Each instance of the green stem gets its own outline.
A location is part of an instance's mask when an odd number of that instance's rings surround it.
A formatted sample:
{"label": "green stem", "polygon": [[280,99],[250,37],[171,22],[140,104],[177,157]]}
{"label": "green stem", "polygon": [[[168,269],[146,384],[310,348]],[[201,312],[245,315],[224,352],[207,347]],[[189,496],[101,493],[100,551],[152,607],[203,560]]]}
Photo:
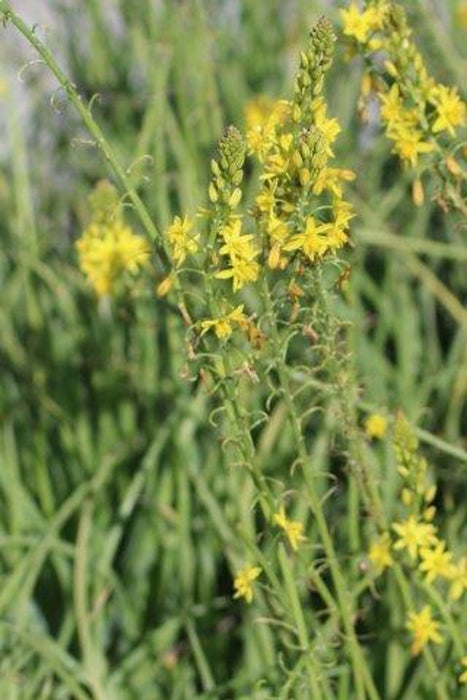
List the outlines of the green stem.
{"label": "green stem", "polygon": [[[362,439],[358,424],[358,418],[356,410],[356,403],[351,401],[352,367],[348,366],[342,374],[345,378],[344,383],[340,388],[339,395],[341,399],[343,419],[346,423],[346,432],[348,437],[351,461],[359,467],[356,473],[362,492],[363,497],[367,506],[382,533],[388,531],[388,525],[375,477],[372,471],[368,470],[362,448]],[[401,566],[396,563],[393,567],[395,571],[396,580],[408,612],[414,612],[414,607],[409,584]],[[445,698],[445,691],[436,662],[430,650],[425,648],[424,656],[434,681],[439,699]],[[327,307],[327,300],[323,294],[320,302]],[[337,373],[340,369],[336,366],[333,370]]]}
{"label": "green stem", "polygon": [[[239,442],[239,449],[257,489],[260,496],[260,500],[266,520],[270,520],[275,510],[275,503],[274,498],[262,473],[259,462],[256,458],[256,450],[246,418],[240,407],[231,384],[232,368],[226,351],[219,358],[219,367],[222,377],[221,390],[230,419],[237,433],[236,437]],[[213,318],[219,317],[220,311],[214,293],[211,273],[207,272],[203,277],[205,291],[209,312]],[[212,225],[207,246],[208,256],[213,248],[215,238],[219,223]]]}
{"label": "green stem", "polygon": [[361,548],[360,538],[359,523],[360,498],[358,484],[356,478],[350,473],[348,492],[348,531],[349,549],[352,554],[359,552]]}
{"label": "green stem", "polygon": [[319,700],[323,697],[317,678],[317,669],[310,652],[310,644],[308,634],[304,617],[291,566],[282,543],[278,545],[278,556],[283,576],[290,607],[296,624],[299,641],[306,659],[306,665],[312,698],[316,698]]}
{"label": "green stem", "polygon": [[292,397],[293,393],[289,380],[287,368],[282,353],[281,341],[275,319],[270,290],[266,278],[263,278],[262,285],[266,311],[270,322],[270,328],[276,360],[276,367],[282,392],[288,411],[288,415],[306,483],[309,500],[330,569],[337,597],[337,603],[344,629],[355,680],[357,697],[364,699],[366,695],[365,686],[371,699],[376,700],[379,696],[357,638],[352,620],[352,604],[346,588],[345,579],[340,568],[333,542],[324,514],[318,494],[313,483],[313,478],[308,467],[309,463],[309,456],[297,411]]}
{"label": "green stem", "polygon": [[129,177],[118,161],[111,146],[105,137],[101,129],[93,117],[89,106],[85,105],[75,86],[63,71],[49,50],[38,37],[12,9],[6,1],[0,0],[0,16],[5,24],[9,22],[15,27],[36,50],[55,77],[80,116],[85,126],[94,139],[97,146],[101,151],[133,205],[141,222],[149,237],[154,243],[164,266],[167,270],[171,269],[170,258],[166,245],[161,234],[156,227]]}
{"label": "green stem", "polygon": [[90,618],[87,600],[87,590],[88,552],[92,526],[92,518],[94,507],[92,499],[88,499],[83,505],[81,512],[78,528],[75,553],[74,577],[74,602],[78,635],[85,671],[96,700],[106,700],[106,695],[101,682],[101,673],[102,663],[93,643],[90,627]]}
{"label": "green stem", "polygon": [[212,691],[215,687],[214,679],[195,627],[191,620],[187,620],[185,626],[195,661],[202,683],[204,692]]}

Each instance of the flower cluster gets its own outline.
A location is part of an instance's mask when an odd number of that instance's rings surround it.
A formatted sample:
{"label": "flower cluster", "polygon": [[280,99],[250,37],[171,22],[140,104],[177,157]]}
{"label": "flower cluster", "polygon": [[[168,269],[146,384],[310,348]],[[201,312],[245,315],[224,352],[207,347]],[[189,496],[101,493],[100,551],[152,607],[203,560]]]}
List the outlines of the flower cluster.
{"label": "flower cluster", "polygon": [[[398,414],[395,422],[393,440],[398,472],[403,481],[400,493],[401,505],[406,511],[404,518],[392,523],[391,532],[385,530],[371,543],[368,553],[368,558],[372,566],[374,575],[379,576],[386,570],[394,566],[397,560],[412,569],[414,582],[424,591],[424,587],[434,585],[447,587],[448,598],[453,606],[467,590],[467,556],[455,560],[445,541],[439,536],[437,527],[434,522],[436,509],[433,503],[436,495],[436,487],[428,481],[428,466],[426,460],[418,454],[418,440],[404,414]],[[418,612],[408,611],[406,628],[412,633],[411,654],[419,655],[429,642],[440,644],[443,640],[438,622],[434,619],[430,605],[426,605]],[[401,559],[405,552],[407,557]]]}
{"label": "flower cluster", "polygon": [[[411,565],[415,566],[426,582],[431,584],[439,579],[450,582],[449,596],[453,600],[458,600],[467,588],[467,558],[463,557],[456,562],[444,541],[438,537],[437,528],[433,522],[436,514],[436,508],[433,503],[436,495],[436,486],[428,483],[427,474],[428,466],[426,460],[418,454],[418,441],[404,414],[399,414],[396,419],[393,440],[398,472],[402,478],[401,499],[403,506],[408,510],[407,517],[391,525],[396,537],[392,547],[395,551],[406,551]],[[380,574],[389,565],[389,553],[392,545],[387,532],[370,547],[369,557]]]}
{"label": "flower cluster", "polygon": [[[451,174],[460,174],[460,168],[446,149],[456,134],[456,129],[466,123],[466,106],[455,88],[436,82],[429,74],[422,56],[413,41],[404,10],[396,3],[383,0],[370,0],[361,12],[353,2],[348,10],[341,10],[344,35],[350,38],[357,50],[365,56],[369,69],[362,84],[366,98],[374,91],[380,103],[380,113],[387,137],[392,141],[394,150],[404,165],[416,170],[419,175],[425,165],[419,159],[426,154],[433,154]],[[414,201],[419,205],[423,200],[423,190],[418,179],[414,193]]]}
{"label": "flower cluster", "polygon": [[[213,208],[211,214],[212,220],[209,246],[214,264],[220,259],[228,265],[217,272],[215,276],[219,279],[232,279],[234,292],[240,291],[246,284],[258,280],[260,267],[256,259],[259,253],[254,243],[253,235],[243,233],[243,218],[234,212],[241,200],[242,194],[239,186],[243,178],[243,168],[245,156],[245,142],[236,127],[229,127],[220,142],[218,157],[210,162],[213,176],[209,189],[209,195]],[[221,247],[214,248],[216,244]]]}
{"label": "flower cluster", "polygon": [[255,129],[263,136],[259,149],[250,145],[252,152],[258,152],[263,163],[262,186],[256,200],[255,214],[264,239],[270,268],[285,268],[291,255],[303,257],[306,262],[313,262],[342,247],[348,241],[348,224],[353,215],[351,207],[343,198],[342,181],[354,179],[352,171],[331,167],[328,162],[333,156],[333,145],[340,129],[337,119],[327,117],[327,108],[322,93],[324,77],[331,64],[332,49],[335,39],[330,24],[322,18],[311,31],[308,45],[301,54],[293,101],[276,103],[268,119]]}
{"label": "flower cluster", "polygon": [[117,288],[125,273],[135,275],[138,271],[149,259],[150,249],[144,238],[133,233],[132,229],[124,223],[118,204],[118,198],[115,190],[109,183],[103,182],[98,185],[90,198],[90,203],[93,214],[92,220],[76,243],[79,259],[79,264],[82,271],[88,278],[98,296],[112,296],[117,292]]}

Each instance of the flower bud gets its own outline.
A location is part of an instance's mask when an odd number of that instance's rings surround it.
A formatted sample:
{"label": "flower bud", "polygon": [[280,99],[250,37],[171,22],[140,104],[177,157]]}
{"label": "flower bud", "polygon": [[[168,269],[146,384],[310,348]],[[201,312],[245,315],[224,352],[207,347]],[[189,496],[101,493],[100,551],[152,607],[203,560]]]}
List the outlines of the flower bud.
{"label": "flower bud", "polygon": [[460,175],[461,175],[462,171],[459,165],[455,159],[451,156],[447,156],[445,160],[445,163],[448,170],[452,175],[456,177]]}
{"label": "flower bud", "polygon": [[424,202],[424,189],[421,181],[418,177],[413,183],[412,188],[412,197],[414,204],[418,207],[422,206]]}
{"label": "flower bud", "polygon": [[236,188],[231,195],[228,202],[229,206],[233,209],[237,207],[241,200],[242,196],[242,192],[240,188]]}
{"label": "flower bud", "polygon": [[170,274],[168,277],[164,278],[161,282],[156,288],[156,292],[157,296],[161,298],[167,295],[173,285],[173,278]]}
{"label": "flower bud", "polygon": [[270,251],[269,253],[268,260],[268,265],[271,269],[275,269],[278,267],[280,260],[280,250],[278,246],[274,246]]}
{"label": "flower bud", "polygon": [[218,193],[215,186],[213,182],[211,182],[209,186],[209,197],[210,201],[214,204],[218,201]]}

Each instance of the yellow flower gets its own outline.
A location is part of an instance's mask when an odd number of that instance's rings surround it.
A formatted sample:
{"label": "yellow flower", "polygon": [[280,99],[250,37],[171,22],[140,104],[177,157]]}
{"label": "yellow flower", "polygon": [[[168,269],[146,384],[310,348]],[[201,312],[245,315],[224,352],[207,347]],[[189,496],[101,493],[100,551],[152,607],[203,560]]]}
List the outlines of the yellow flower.
{"label": "yellow flower", "polygon": [[273,143],[275,134],[273,122],[268,123],[274,106],[274,101],[266,96],[261,95],[246,103],[244,110],[244,114],[246,126],[246,139],[249,152],[258,156],[262,162]]}
{"label": "yellow flower", "polygon": [[254,259],[260,253],[253,247],[253,235],[241,235],[241,228],[242,224],[240,219],[236,219],[224,227],[221,231],[221,236],[224,240],[224,244],[220,249],[220,254],[228,256],[231,267],[220,271],[214,276],[219,279],[233,279],[233,288],[236,292],[248,283],[258,279],[260,270],[260,266]]}
{"label": "yellow flower", "polygon": [[[339,199],[334,202],[333,209],[335,217],[335,224],[342,227],[346,228],[349,222],[355,215],[353,207],[350,203],[344,200]],[[344,179],[350,179],[351,175],[347,175]],[[353,171],[344,171],[350,173]]]}
{"label": "yellow flower", "polygon": [[312,190],[313,194],[320,195],[326,189],[330,191],[334,196],[341,198],[343,193],[341,181],[350,181],[354,180],[356,176],[353,171],[346,169],[324,167],[318,173],[314,181]]}
{"label": "yellow flower", "polygon": [[348,10],[342,9],[340,12],[344,24],[343,33],[347,36],[355,38],[357,42],[362,43],[366,42],[371,31],[380,28],[384,17],[385,10],[384,6],[377,8],[369,8],[361,13],[355,4],[351,4]]}
{"label": "yellow flower", "polygon": [[284,241],[288,234],[288,228],[286,223],[276,216],[273,215],[269,217],[267,224],[267,231],[270,237],[275,241],[280,243]]}
{"label": "yellow flower", "polygon": [[369,18],[370,23],[373,30],[377,30],[382,28],[388,9],[387,0],[381,0],[378,4],[366,10],[370,17]]}
{"label": "yellow flower", "polygon": [[387,429],[387,419],[383,416],[379,414],[371,414],[365,422],[365,429],[366,435],[370,438],[376,438],[381,439],[385,436]]}
{"label": "yellow flower", "polygon": [[313,113],[315,125],[321,132],[321,134],[327,146],[327,152],[331,157],[333,154],[330,147],[334,142],[341,131],[341,128],[337,119],[335,118],[328,118],[326,114],[327,108],[324,98],[320,98],[313,104]]}
{"label": "yellow flower", "polygon": [[260,271],[260,267],[257,261],[245,259],[231,260],[231,267],[216,273],[215,277],[219,279],[227,279],[232,278],[233,282],[233,288],[234,292],[238,291],[250,282],[254,282],[258,279]]}
{"label": "yellow flower", "polygon": [[319,223],[312,215],[306,219],[305,230],[303,233],[292,236],[289,242],[284,247],[284,251],[293,251],[301,248],[304,254],[313,261],[316,257],[320,257],[326,253],[329,248],[327,237],[322,235],[327,232],[333,226],[330,224]]}
{"label": "yellow flower", "polygon": [[252,583],[258,578],[261,573],[262,569],[256,566],[248,566],[239,571],[234,580],[234,587],[235,591],[234,598],[244,597],[247,603],[251,603],[253,599],[253,590]]}
{"label": "yellow flower", "polygon": [[439,631],[439,625],[436,621],[432,619],[432,614],[430,606],[426,606],[418,613],[409,613],[406,626],[408,630],[412,632],[413,638],[410,650],[412,655],[418,655],[430,641],[439,645],[444,641]]}
{"label": "yellow flower", "polygon": [[263,127],[269,120],[276,104],[277,101],[265,95],[258,95],[246,103],[244,109],[244,117],[247,130],[248,129],[258,127]]}
{"label": "yellow flower", "polygon": [[449,551],[445,551],[446,545],[444,541],[437,541],[430,547],[420,547],[420,556],[422,560],[419,566],[419,571],[426,573],[426,583],[432,583],[438,577],[449,578],[452,568],[451,561],[452,555]]}
{"label": "yellow flower", "polygon": [[270,186],[265,186],[256,198],[255,202],[257,207],[259,211],[263,214],[271,215],[274,208],[276,202],[275,193],[275,185]]}
{"label": "yellow flower", "polygon": [[452,583],[450,588],[449,597],[455,601],[461,598],[463,594],[467,589],[467,557],[462,557],[458,562],[451,567],[450,578]]}
{"label": "yellow flower", "polygon": [[327,234],[327,238],[328,246],[330,250],[335,251],[343,247],[343,246],[348,240],[348,236],[343,227],[336,222],[331,224],[329,230]]}
{"label": "yellow flower", "polygon": [[290,160],[287,153],[273,153],[267,158],[266,165],[266,171],[261,177],[262,180],[269,180],[278,176],[286,174],[289,168]]}
{"label": "yellow flower", "polygon": [[220,340],[227,339],[232,334],[234,325],[241,325],[247,322],[247,318],[243,312],[244,307],[243,305],[239,305],[229,313],[215,319],[211,319],[201,322],[202,334],[203,334],[213,328],[216,335]]}
{"label": "yellow flower", "polygon": [[248,148],[248,152],[257,156],[260,161],[263,162],[273,146],[275,141],[275,131],[273,127],[269,126],[263,127],[256,127],[249,129],[246,133],[246,140]]}
{"label": "yellow flower", "polygon": [[399,86],[396,81],[387,93],[380,93],[379,96],[381,103],[381,117],[387,124],[396,125],[402,122],[406,123],[409,122],[413,124],[417,122],[415,115],[411,112],[405,112],[403,102],[399,92]]}
{"label": "yellow flower", "polygon": [[289,541],[291,546],[295,552],[298,548],[300,543],[306,540],[306,538],[303,534],[303,525],[298,521],[289,520],[285,514],[285,510],[282,506],[277,514],[274,515],[274,519],[278,526],[283,529]]}
{"label": "yellow flower", "polygon": [[290,103],[285,100],[279,100],[273,99],[265,95],[259,95],[251,100],[245,105],[244,112],[245,121],[247,129],[249,129],[260,126],[261,127],[270,122],[276,125],[284,122],[290,112]]}
{"label": "yellow flower", "polygon": [[395,550],[407,549],[409,555],[412,559],[416,558],[418,548],[423,547],[428,547],[436,542],[435,529],[433,525],[428,523],[418,521],[415,515],[411,514],[405,522],[392,524],[393,530],[399,535],[399,539],[394,545]]}
{"label": "yellow flower", "polygon": [[135,235],[129,227],[125,225],[117,218],[114,222],[98,223],[92,223],[83,233],[76,243],[76,247],[78,251],[80,268],[92,284],[97,295],[101,296],[112,295],[116,290],[116,284],[125,271],[135,276],[141,266],[148,260],[150,252],[149,246],[141,236]]}
{"label": "yellow flower", "polygon": [[240,258],[250,258],[254,256],[254,250],[252,246],[253,235],[242,235],[241,230],[242,224],[241,220],[237,219],[226,226],[222,229],[221,234],[225,244],[220,248],[219,253],[222,255],[228,255],[231,259]]}
{"label": "yellow flower", "polygon": [[389,533],[383,533],[371,546],[369,550],[368,557],[374,566],[376,575],[380,575],[385,569],[393,565],[394,561],[391,552],[391,542]]}
{"label": "yellow flower", "polygon": [[186,215],[182,220],[179,216],[175,216],[173,222],[167,230],[166,235],[172,250],[172,255],[177,267],[183,263],[188,255],[195,254],[198,249],[198,243],[199,235],[189,234],[193,227],[193,224]]}
{"label": "yellow flower", "polygon": [[453,136],[455,136],[455,127],[462,125],[465,121],[466,111],[466,106],[457,93],[457,89],[448,87],[441,84],[434,86],[431,92],[431,101],[435,106],[437,117],[432,126],[433,134],[446,130]]}
{"label": "yellow flower", "polygon": [[463,684],[467,683],[467,656],[466,656],[461,659],[462,664],[465,668],[459,677],[459,681],[462,685]]}
{"label": "yellow flower", "polygon": [[263,95],[260,95],[247,103],[244,110],[246,126],[246,139],[249,152],[254,154],[263,162],[276,142],[276,130],[279,125],[284,122],[290,110],[290,104],[284,100],[274,100]]}
{"label": "yellow flower", "polygon": [[418,161],[418,155],[432,152],[435,148],[434,144],[424,141],[422,132],[402,124],[395,129],[389,131],[388,135],[394,142],[394,149],[401,159],[407,162],[411,167],[415,168]]}

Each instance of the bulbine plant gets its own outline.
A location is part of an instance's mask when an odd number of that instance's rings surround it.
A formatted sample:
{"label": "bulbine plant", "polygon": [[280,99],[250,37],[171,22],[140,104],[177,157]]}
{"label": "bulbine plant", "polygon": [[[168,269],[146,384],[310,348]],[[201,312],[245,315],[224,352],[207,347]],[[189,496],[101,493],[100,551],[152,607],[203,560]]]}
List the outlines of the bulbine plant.
{"label": "bulbine plant", "polygon": [[[454,698],[467,678],[464,630],[467,560],[463,552],[449,548],[436,506],[436,484],[410,424],[401,413],[394,418],[373,412],[362,426],[365,404],[347,340],[348,323],[339,311],[347,303],[352,219],[357,216],[346,190],[357,174],[336,162],[336,144],[341,128],[337,119],[329,115],[324,83],[332,62],[337,38],[328,19],[320,18],[299,55],[292,97],[280,100],[256,99],[245,107],[246,134],[229,125],[210,163],[210,180],[206,198],[197,211],[178,213],[163,234],[157,230],[142,201],[80,96],[40,40],[3,1],[0,10],[5,25],[11,22],[33,44],[65,89],[113,170],[122,195],[108,182],[100,183],[90,197],[89,223],[76,243],[79,266],[97,297],[108,301],[147,283],[169,314],[178,309],[186,347],[186,380],[203,386],[211,402],[211,421],[221,433],[231,470],[244,470],[251,484],[241,516],[233,525],[236,537],[225,546],[233,581],[232,598],[240,599],[249,624],[269,626],[276,640],[275,664],[258,684],[258,697],[363,698],[381,698],[381,686],[375,648],[397,648],[396,659],[386,654],[387,673],[395,672],[402,689],[417,681],[421,697]],[[438,197],[462,211],[463,170],[456,157],[455,130],[465,122],[465,106],[455,89],[436,83],[427,74],[421,56],[413,46],[404,14],[396,3],[370,2],[363,11],[353,4],[343,12],[344,33],[365,58],[364,98],[375,92],[386,132],[403,163],[414,171],[414,201],[423,204],[422,180],[436,171],[443,184]],[[383,450],[390,454],[396,484],[389,500],[384,495]],[[137,234],[125,221],[125,206],[130,202],[147,235]],[[248,200],[244,186],[247,176],[255,185],[254,197]]]}

